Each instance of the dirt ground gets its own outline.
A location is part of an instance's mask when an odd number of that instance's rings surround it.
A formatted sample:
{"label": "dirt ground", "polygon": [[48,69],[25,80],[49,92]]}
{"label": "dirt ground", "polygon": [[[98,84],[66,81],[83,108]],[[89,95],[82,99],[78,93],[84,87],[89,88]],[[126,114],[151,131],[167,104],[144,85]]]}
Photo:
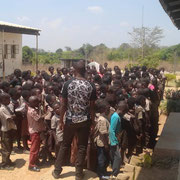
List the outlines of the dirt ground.
{"label": "dirt ground", "polygon": [[[28,170],[28,163],[29,155],[25,154],[14,154],[16,155],[11,155],[11,157],[12,161],[16,163],[16,168],[12,171],[8,171],[0,170],[0,180],[49,180],[53,179],[51,174],[53,169],[53,165],[51,165],[47,167],[43,167],[39,173],[32,172]],[[176,163],[172,162],[170,165],[168,161],[168,167],[164,167],[160,165],[158,166],[156,165],[151,168],[142,168],[136,164],[143,160],[143,156],[134,156],[131,164],[135,166],[134,179],[132,174],[130,175],[130,179],[137,180],[176,180],[177,174],[178,163]],[[74,171],[75,171],[73,167],[65,167],[62,174],[62,179],[67,180],[75,179],[74,178]],[[166,116],[161,114],[159,122],[159,136],[161,133],[163,128],[166,121]],[[89,171],[85,171],[85,180],[96,179],[94,180],[98,179],[95,173]]]}

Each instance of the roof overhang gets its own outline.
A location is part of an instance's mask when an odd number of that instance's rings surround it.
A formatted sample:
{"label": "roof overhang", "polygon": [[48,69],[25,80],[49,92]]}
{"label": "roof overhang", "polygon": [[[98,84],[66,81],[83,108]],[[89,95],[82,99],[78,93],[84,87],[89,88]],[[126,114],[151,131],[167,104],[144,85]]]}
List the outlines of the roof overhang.
{"label": "roof overhang", "polygon": [[40,32],[41,30],[35,28],[24,26],[19,25],[6,22],[0,21],[0,31],[2,31],[10,33],[26,34],[31,35],[40,35]]}
{"label": "roof overhang", "polygon": [[180,0],[159,0],[166,13],[168,14],[175,26],[179,29],[180,29]]}

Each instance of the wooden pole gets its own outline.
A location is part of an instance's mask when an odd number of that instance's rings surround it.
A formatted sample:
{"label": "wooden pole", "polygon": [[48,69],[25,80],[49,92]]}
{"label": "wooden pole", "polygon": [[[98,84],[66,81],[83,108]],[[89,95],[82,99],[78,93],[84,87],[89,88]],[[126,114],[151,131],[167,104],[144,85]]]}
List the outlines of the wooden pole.
{"label": "wooden pole", "polygon": [[38,69],[38,33],[36,36],[36,73]]}
{"label": "wooden pole", "polygon": [[5,80],[5,66],[4,53],[4,28],[2,31],[2,62],[3,76],[3,80]]}

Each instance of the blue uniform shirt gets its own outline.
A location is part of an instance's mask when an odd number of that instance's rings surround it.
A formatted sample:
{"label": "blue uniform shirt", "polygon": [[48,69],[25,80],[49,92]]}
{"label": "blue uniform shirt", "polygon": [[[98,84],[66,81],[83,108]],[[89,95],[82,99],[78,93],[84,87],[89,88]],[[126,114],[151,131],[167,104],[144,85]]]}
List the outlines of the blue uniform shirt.
{"label": "blue uniform shirt", "polygon": [[119,115],[115,112],[111,117],[110,124],[109,132],[110,144],[112,146],[118,145],[119,143],[117,138],[116,135],[117,134],[121,131],[121,120]]}

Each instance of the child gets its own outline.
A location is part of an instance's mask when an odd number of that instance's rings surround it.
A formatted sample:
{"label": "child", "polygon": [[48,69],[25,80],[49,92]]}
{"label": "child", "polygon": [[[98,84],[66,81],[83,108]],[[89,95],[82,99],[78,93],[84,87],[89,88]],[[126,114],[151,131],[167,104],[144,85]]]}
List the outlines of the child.
{"label": "child", "polygon": [[23,153],[28,154],[29,154],[29,150],[30,150],[28,146],[28,143],[27,142],[29,138],[28,125],[27,116],[28,104],[28,100],[31,95],[31,92],[27,90],[23,90],[22,92],[21,103],[19,107],[15,109],[16,114],[20,114],[22,118],[21,129],[21,135],[23,143]]}
{"label": "child", "polygon": [[20,103],[19,99],[21,95],[20,92],[18,92],[16,88],[12,88],[9,90],[9,94],[11,97],[10,104],[8,106],[13,113],[15,113],[16,116],[15,121],[17,129],[16,134],[16,138],[19,151],[20,150],[22,149],[21,142],[21,129],[22,117],[18,115],[20,114],[16,114],[15,110],[18,106],[19,108]]}
{"label": "child", "polygon": [[0,96],[1,105],[0,110],[1,131],[2,134],[1,139],[1,143],[2,151],[1,149],[2,157],[2,162],[0,166],[0,169],[11,170],[13,170],[14,169],[13,164],[10,159],[10,155],[12,151],[13,143],[13,130],[17,130],[14,120],[15,118],[15,116],[11,111],[8,106],[10,103],[10,96],[6,93],[1,93]]}
{"label": "child", "polygon": [[120,101],[117,107],[117,109],[111,117],[110,124],[109,132],[110,142],[110,152],[112,160],[112,170],[113,170],[112,174],[112,178],[116,177],[118,174],[120,169],[121,161],[121,157],[119,148],[119,144],[118,137],[121,131],[121,119],[123,115],[127,112],[128,108],[127,103],[124,101]]}
{"label": "child", "polygon": [[136,100],[135,113],[136,121],[138,129],[137,129],[136,133],[137,141],[136,150],[136,154],[138,155],[143,152],[144,141],[145,137],[145,125],[146,127],[145,111],[146,99],[143,95],[139,95]]}
{"label": "child", "polygon": [[29,162],[29,170],[37,172],[38,172],[41,170],[37,167],[38,155],[40,147],[40,131],[41,133],[44,129],[45,131],[43,119],[45,119],[39,115],[38,110],[39,112],[38,106],[39,108],[39,100],[37,96],[31,96],[29,99],[29,105],[27,115],[29,130],[31,141],[30,155]]}
{"label": "child", "polygon": [[41,138],[43,145],[43,146],[40,152],[40,155],[42,159],[42,164],[47,163],[47,158],[50,161],[54,159],[51,153],[52,150],[54,150],[54,145],[55,141],[52,130],[51,129],[51,120],[53,116],[53,110],[52,105],[56,100],[56,96],[54,95],[47,95],[46,100],[47,103],[45,116],[44,120],[46,128],[46,131],[41,133]]}
{"label": "child", "polygon": [[52,105],[52,106],[54,113],[54,114],[51,120],[51,129],[55,131],[56,137],[55,153],[56,157],[57,157],[59,151],[63,138],[63,132],[64,131],[60,130],[60,124],[59,126],[60,122],[60,103],[56,102]]}
{"label": "child", "polygon": [[107,176],[107,171],[106,169],[109,164],[109,142],[109,137],[108,139],[109,133],[109,122],[106,118],[110,111],[110,105],[104,100],[100,100],[96,103],[98,115],[97,113],[96,116],[97,116],[96,123],[97,123],[95,128],[94,137],[95,135],[94,141],[97,147],[97,172],[101,180],[102,179],[106,179],[110,178]]}

